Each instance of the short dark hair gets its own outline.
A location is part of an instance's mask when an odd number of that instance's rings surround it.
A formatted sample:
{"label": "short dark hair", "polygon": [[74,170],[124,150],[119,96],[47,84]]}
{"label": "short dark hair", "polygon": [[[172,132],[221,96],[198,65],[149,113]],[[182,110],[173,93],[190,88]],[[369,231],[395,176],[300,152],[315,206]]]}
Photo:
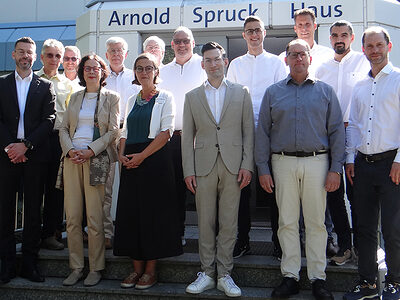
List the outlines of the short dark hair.
{"label": "short dark hair", "polygon": [[106,64],[102,58],[96,54],[94,52],[83,57],[78,66],[78,72],[77,70],[78,77],[80,82],[79,83],[80,85],[86,87],[86,83],[84,77],[84,70],[85,62],[91,59],[95,60],[96,61],[100,64],[101,70],[100,86],[105,86],[106,84],[105,80],[108,76],[109,73],[107,69]]}
{"label": "short dark hair", "polygon": [[18,43],[28,43],[34,45],[36,49],[36,45],[33,39],[29,37],[22,37],[20,38],[15,42],[14,49],[16,49]]}
{"label": "short dark hair", "polygon": [[338,27],[347,26],[350,33],[350,35],[352,35],[354,31],[353,28],[352,24],[348,21],[344,20],[340,20],[335,22],[330,26],[330,33],[332,33],[333,26],[334,27]]}
{"label": "short dark hair", "polygon": [[363,46],[365,41],[365,37],[367,34],[376,33],[382,33],[385,40],[388,45],[390,42],[390,36],[388,32],[385,28],[378,26],[372,26],[374,27],[367,28],[364,32],[362,36],[362,44]]}
{"label": "short dark hair", "polygon": [[309,15],[314,23],[316,22],[316,18],[314,10],[309,8],[304,8],[302,9],[296,10],[294,14],[294,21],[296,21],[297,16],[302,15]]}
{"label": "short dark hair", "polygon": [[[136,68],[138,61],[142,60],[143,59],[147,59],[152,62],[153,66],[157,72],[154,78],[153,83],[156,84],[160,82],[159,73],[158,71],[159,69],[156,57],[153,54],[149,53],[146,52],[139,55],[136,59],[133,66],[133,71],[136,72]],[[137,78],[136,74],[135,73],[135,78],[132,82],[132,84],[141,85]]]}
{"label": "short dark hair", "polygon": [[249,15],[251,16],[246,17],[244,22],[243,29],[244,30],[247,24],[251,22],[257,22],[261,23],[262,28],[265,29],[265,25],[263,21],[262,21],[260,17],[253,15]]}
{"label": "short dark hair", "polygon": [[211,41],[203,45],[201,52],[202,56],[204,56],[204,53],[207,51],[211,50],[216,49],[220,50],[221,53],[223,58],[226,58],[226,53],[224,49],[221,45],[216,42]]}

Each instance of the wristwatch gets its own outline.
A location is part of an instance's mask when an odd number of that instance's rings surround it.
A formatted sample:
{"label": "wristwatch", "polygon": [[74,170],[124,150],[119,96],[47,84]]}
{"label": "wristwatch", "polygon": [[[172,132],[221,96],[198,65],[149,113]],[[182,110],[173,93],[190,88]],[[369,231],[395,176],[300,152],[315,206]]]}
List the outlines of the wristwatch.
{"label": "wristwatch", "polygon": [[26,147],[30,150],[31,150],[35,147],[33,145],[29,140],[23,139],[23,142]]}

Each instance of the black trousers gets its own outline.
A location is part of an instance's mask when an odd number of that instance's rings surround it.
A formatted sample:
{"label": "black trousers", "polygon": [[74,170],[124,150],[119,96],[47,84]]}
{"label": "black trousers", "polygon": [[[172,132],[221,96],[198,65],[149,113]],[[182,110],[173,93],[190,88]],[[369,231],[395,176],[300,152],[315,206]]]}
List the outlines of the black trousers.
{"label": "black trousers", "polygon": [[46,166],[46,173],[45,190],[43,212],[43,219],[42,238],[44,239],[53,235],[56,230],[61,230],[62,228],[64,204],[64,195],[63,191],[55,188],[56,179],[60,163],[60,159],[62,151],[59,141],[58,131],[53,131],[50,136],[50,141],[52,152],[51,160]]}
{"label": "black trousers", "polygon": [[351,248],[351,233],[344,198],[344,182],[342,175],[340,184],[339,189],[333,192],[327,192],[327,202],[328,206],[331,216],[334,227],[338,238],[339,252],[343,252]]}
{"label": "black trousers", "polygon": [[169,146],[170,152],[172,156],[173,167],[175,176],[176,192],[178,203],[179,230],[181,236],[184,236],[185,227],[186,211],[186,186],[184,182],[183,173],[182,161],[181,144],[181,135],[175,134],[170,138]]}
{"label": "black trousers", "polygon": [[0,161],[0,255],[2,262],[6,262],[10,265],[14,264],[16,252],[14,232],[16,200],[16,194],[22,181],[23,185],[24,201],[24,225],[22,241],[23,265],[29,265],[36,264],[39,247],[41,228],[41,203],[42,203],[45,169],[45,164],[36,162],[28,161],[24,163],[14,164],[7,159],[1,156]]}
{"label": "black trousers", "polygon": [[371,163],[358,156],[355,161],[354,194],[354,208],[357,214],[358,238],[358,252],[359,256],[358,269],[361,279],[366,280],[370,283],[375,282],[377,275],[377,233],[379,214],[381,214],[381,224],[383,236],[385,242],[386,262],[388,270],[386,280],[400,283],[400,185],[394,184],[389,176],[394,157],[395,156]]}

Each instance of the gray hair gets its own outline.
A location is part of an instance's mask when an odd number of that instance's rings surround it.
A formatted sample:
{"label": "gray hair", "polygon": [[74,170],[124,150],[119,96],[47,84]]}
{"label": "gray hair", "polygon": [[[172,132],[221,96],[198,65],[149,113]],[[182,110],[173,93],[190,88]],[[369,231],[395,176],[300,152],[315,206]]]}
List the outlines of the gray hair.
{"label": "gray hair", "polygon": [[143,49],[145,49],[147,45],[150,41],[154,41],[155,42],[160,46],[161,50],[165,52],[165,43],[162,39],[157,36],[151,36],[147,38],[143,43]]}
{"label": "gray hair", "polygon": [[127,51],[128,51],[128,45],[125,39],[124,39],[120,37],[111,37],[106,41],[106,45],[107,51],[111,44],[114,44],[121,43],[124,50]]}
{"label": "gray hair", "polygon": [[44,41],[41,52],[42,56],[44,54],[46,49],[50,47],[52,47],[56,48],[61,51],[61,56],[63,57],[65,50],[64,45],[59,41],[55,39],[48,39]]}
{"label": "gray hair", "polygon": [[286,56],[287,56],[289,52],[289,48],[294,45],[297,44],[299,44],[305,47],[307,52],[310,53],[311,49],[309,45],[306,41],[303,40],[298,38],[298,39],[293,40],[288,43],[286,47]]}
{"label": "gray hair", "polygon": [[81,55],[80,51],[78,47],[69,45],[70,46],[65,46],[65,51],[68,50],[72,51],[77,55],[78,59],[81,59]]}
{"label": "gray hair", "polygon": [[173,36],[174,36],[178,33],[183,32],[187,34],[189,38],[189,39],[193,41],[194,39],[192,31],[188,28],[184,26],[180,26],[174,31]]}

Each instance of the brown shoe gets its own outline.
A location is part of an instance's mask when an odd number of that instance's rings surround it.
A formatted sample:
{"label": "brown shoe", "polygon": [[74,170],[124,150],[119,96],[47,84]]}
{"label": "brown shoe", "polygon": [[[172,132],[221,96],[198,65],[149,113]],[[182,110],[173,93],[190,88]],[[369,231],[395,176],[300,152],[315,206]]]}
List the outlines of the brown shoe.
{"label": "brown shoe", "polygon": [[122,288],[131,288],[135,287],[135,286],[139,280],[140,276],[138,273],[134,272],[130,274],[129,275],[129,276],[125,278],[123,282],[120,284]]}
{"label": "brown shoe", "polygon": [[158,282],[155,274],[150,274],[144,273],[140,278],[138,282],[135,287],[137,289],[146,289],[151,287]]}
{"label": "brown shoe", "polygon": [[105,238],[105,249],[111,249],[113,248],[112,243],[112,242],[111,238]]}

